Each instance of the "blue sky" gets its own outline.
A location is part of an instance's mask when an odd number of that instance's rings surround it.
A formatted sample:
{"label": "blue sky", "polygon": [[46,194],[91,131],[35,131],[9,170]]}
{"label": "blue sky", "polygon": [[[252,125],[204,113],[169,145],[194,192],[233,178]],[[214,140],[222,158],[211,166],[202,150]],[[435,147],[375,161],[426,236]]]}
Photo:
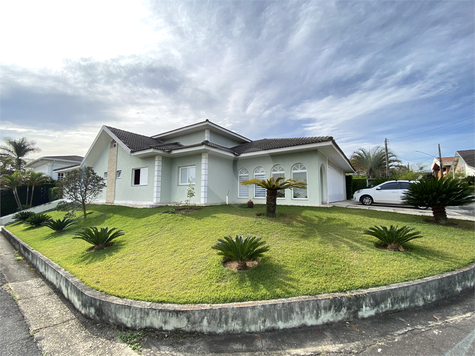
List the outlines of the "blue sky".
{"label": "blue sky", "polygon": [[85,154],[103,124],[147,135],[151,135],[208,119],[251,139],[312,136],[332,136],[348,157],[360,146],[369,149],[388,140],[390,149],[405,163],[430,165],[440,143],[443,156],[453,156],[455,151],[475,148],[474,90],[475,6],[473,1],[178,1],[5,1],[0,3],[0,32],[9,36],[0,36],[0,119],[1,137],[24,137],[36,141],[42,152],[30,156]]}

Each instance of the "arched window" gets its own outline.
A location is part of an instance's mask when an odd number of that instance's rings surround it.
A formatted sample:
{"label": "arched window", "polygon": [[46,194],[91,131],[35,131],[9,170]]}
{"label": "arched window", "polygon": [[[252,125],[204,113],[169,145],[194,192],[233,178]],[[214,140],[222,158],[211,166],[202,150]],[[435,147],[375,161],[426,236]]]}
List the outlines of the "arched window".
{"label": "arched window", "polygon": [[[285,177],[285,172],[284,168],[280,165],[276,165],[272,168],[271,172],[271,176],[275,179],[279,178],[280,177]],[[277,198],[285,198],[285,189],[282,189],[277,191]]]}
{"label": "arched window", "polygon": [[[303,182],[307,183],[307,169],[304,164],[297,163],[299,164],[295,164],[292,168],[292,179]],[[307,188],[293,188],[292,190],[294,199],[307,199],[308,197],[307,192]]]}
{"label": "arched window", "polygon": [[238,175],[238,185],[239,183],[238,192],[238,197],[241,198],[248,198],[249,196],[249,186],[247,185],[242,185],[241,182],[248,180],[249,180],[249,173],[247,169],[243,168],[239,170]]}
{"label": "arched window", "polygon": [[[254,185],[254,198],[265,198],[266,196],[266,189],[256,185]],[[265,169],[261,167],[257,167],[254,171],[254,178],[263,180],[266,179],[265,173]]]}

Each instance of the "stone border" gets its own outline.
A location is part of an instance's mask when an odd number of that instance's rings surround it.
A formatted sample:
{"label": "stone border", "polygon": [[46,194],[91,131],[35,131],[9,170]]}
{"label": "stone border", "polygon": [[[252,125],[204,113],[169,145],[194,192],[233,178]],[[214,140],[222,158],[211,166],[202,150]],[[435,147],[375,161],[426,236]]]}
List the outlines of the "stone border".
{"label": "stone border", "polygon": [[1,231],[14,247],[85,316],[104,322],[136,329],[151,328],[170,331],[177,330],[190,332],[219,333],[259,332],[261,331],[309,326],[368,317],[382,313],[416,307],[449,297],[474,286],[475,274],[475,263],[459,270],[408,282],[397,283],[387,286],[351,291],[347,293],[338,293],[273,300],[222,304],[204,304],[192,305],[164,304],[130,300],[111,296],[88,287],[68,272],[24,243],[3,227]]}

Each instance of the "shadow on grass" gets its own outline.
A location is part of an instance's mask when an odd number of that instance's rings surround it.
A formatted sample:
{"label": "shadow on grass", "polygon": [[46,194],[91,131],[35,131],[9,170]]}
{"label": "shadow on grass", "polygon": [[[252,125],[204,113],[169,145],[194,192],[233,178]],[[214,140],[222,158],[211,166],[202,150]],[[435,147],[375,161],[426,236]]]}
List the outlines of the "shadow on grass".
{"label": "shadow on grass", "polygon": [[238,283],[245,288],[249,288],[254,293],[259,294],[260,291],[265,290],[268,294],[273,296],[282,297],[295,294],[296,288],[298,284],[298,280],[290,275],[292,275],[289,269],[267,258],[263,258],[258,266],[252,269],[245,271],[235,272]]}
{"label": "shadow on grass", "polygon": [[102,250],[94,251],[89,252],[88,250],[92,247],[92,245],[88,245],[87,249],[83,252],[79,259],[80,263],[87,263],[85,264],[91,263],[100,262],[110,257],[112,257],[117,253],[125,246],[125,241],[114,241],[114,244]]}

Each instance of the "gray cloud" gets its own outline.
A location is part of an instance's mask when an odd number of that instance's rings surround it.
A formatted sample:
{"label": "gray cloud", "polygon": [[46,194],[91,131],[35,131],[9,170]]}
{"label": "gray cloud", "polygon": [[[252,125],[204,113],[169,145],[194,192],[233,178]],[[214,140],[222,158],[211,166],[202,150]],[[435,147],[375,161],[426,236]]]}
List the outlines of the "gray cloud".
{"label": "gray cloud", "polygon": [[160,34],[143,53],[100,61],[92,58],[67,60],[61,71],[51,72],[7,68],[8,75],[2,90],[2,120],[19,120],[26,125],[36,125],[41,119],[48,125],[110,124],[141,133],[148,133],[152,126],[159,132],[207,118],[251,138],[315,135],[333,135],[345,150],[360,145],[380,144],[386,136],[396,140],[408,133],[423,132],[427,127],[473,116],[474,108],[474,4],[470,2],[455,2],[279,1],[158,1],[151,4],[149,24]]}

